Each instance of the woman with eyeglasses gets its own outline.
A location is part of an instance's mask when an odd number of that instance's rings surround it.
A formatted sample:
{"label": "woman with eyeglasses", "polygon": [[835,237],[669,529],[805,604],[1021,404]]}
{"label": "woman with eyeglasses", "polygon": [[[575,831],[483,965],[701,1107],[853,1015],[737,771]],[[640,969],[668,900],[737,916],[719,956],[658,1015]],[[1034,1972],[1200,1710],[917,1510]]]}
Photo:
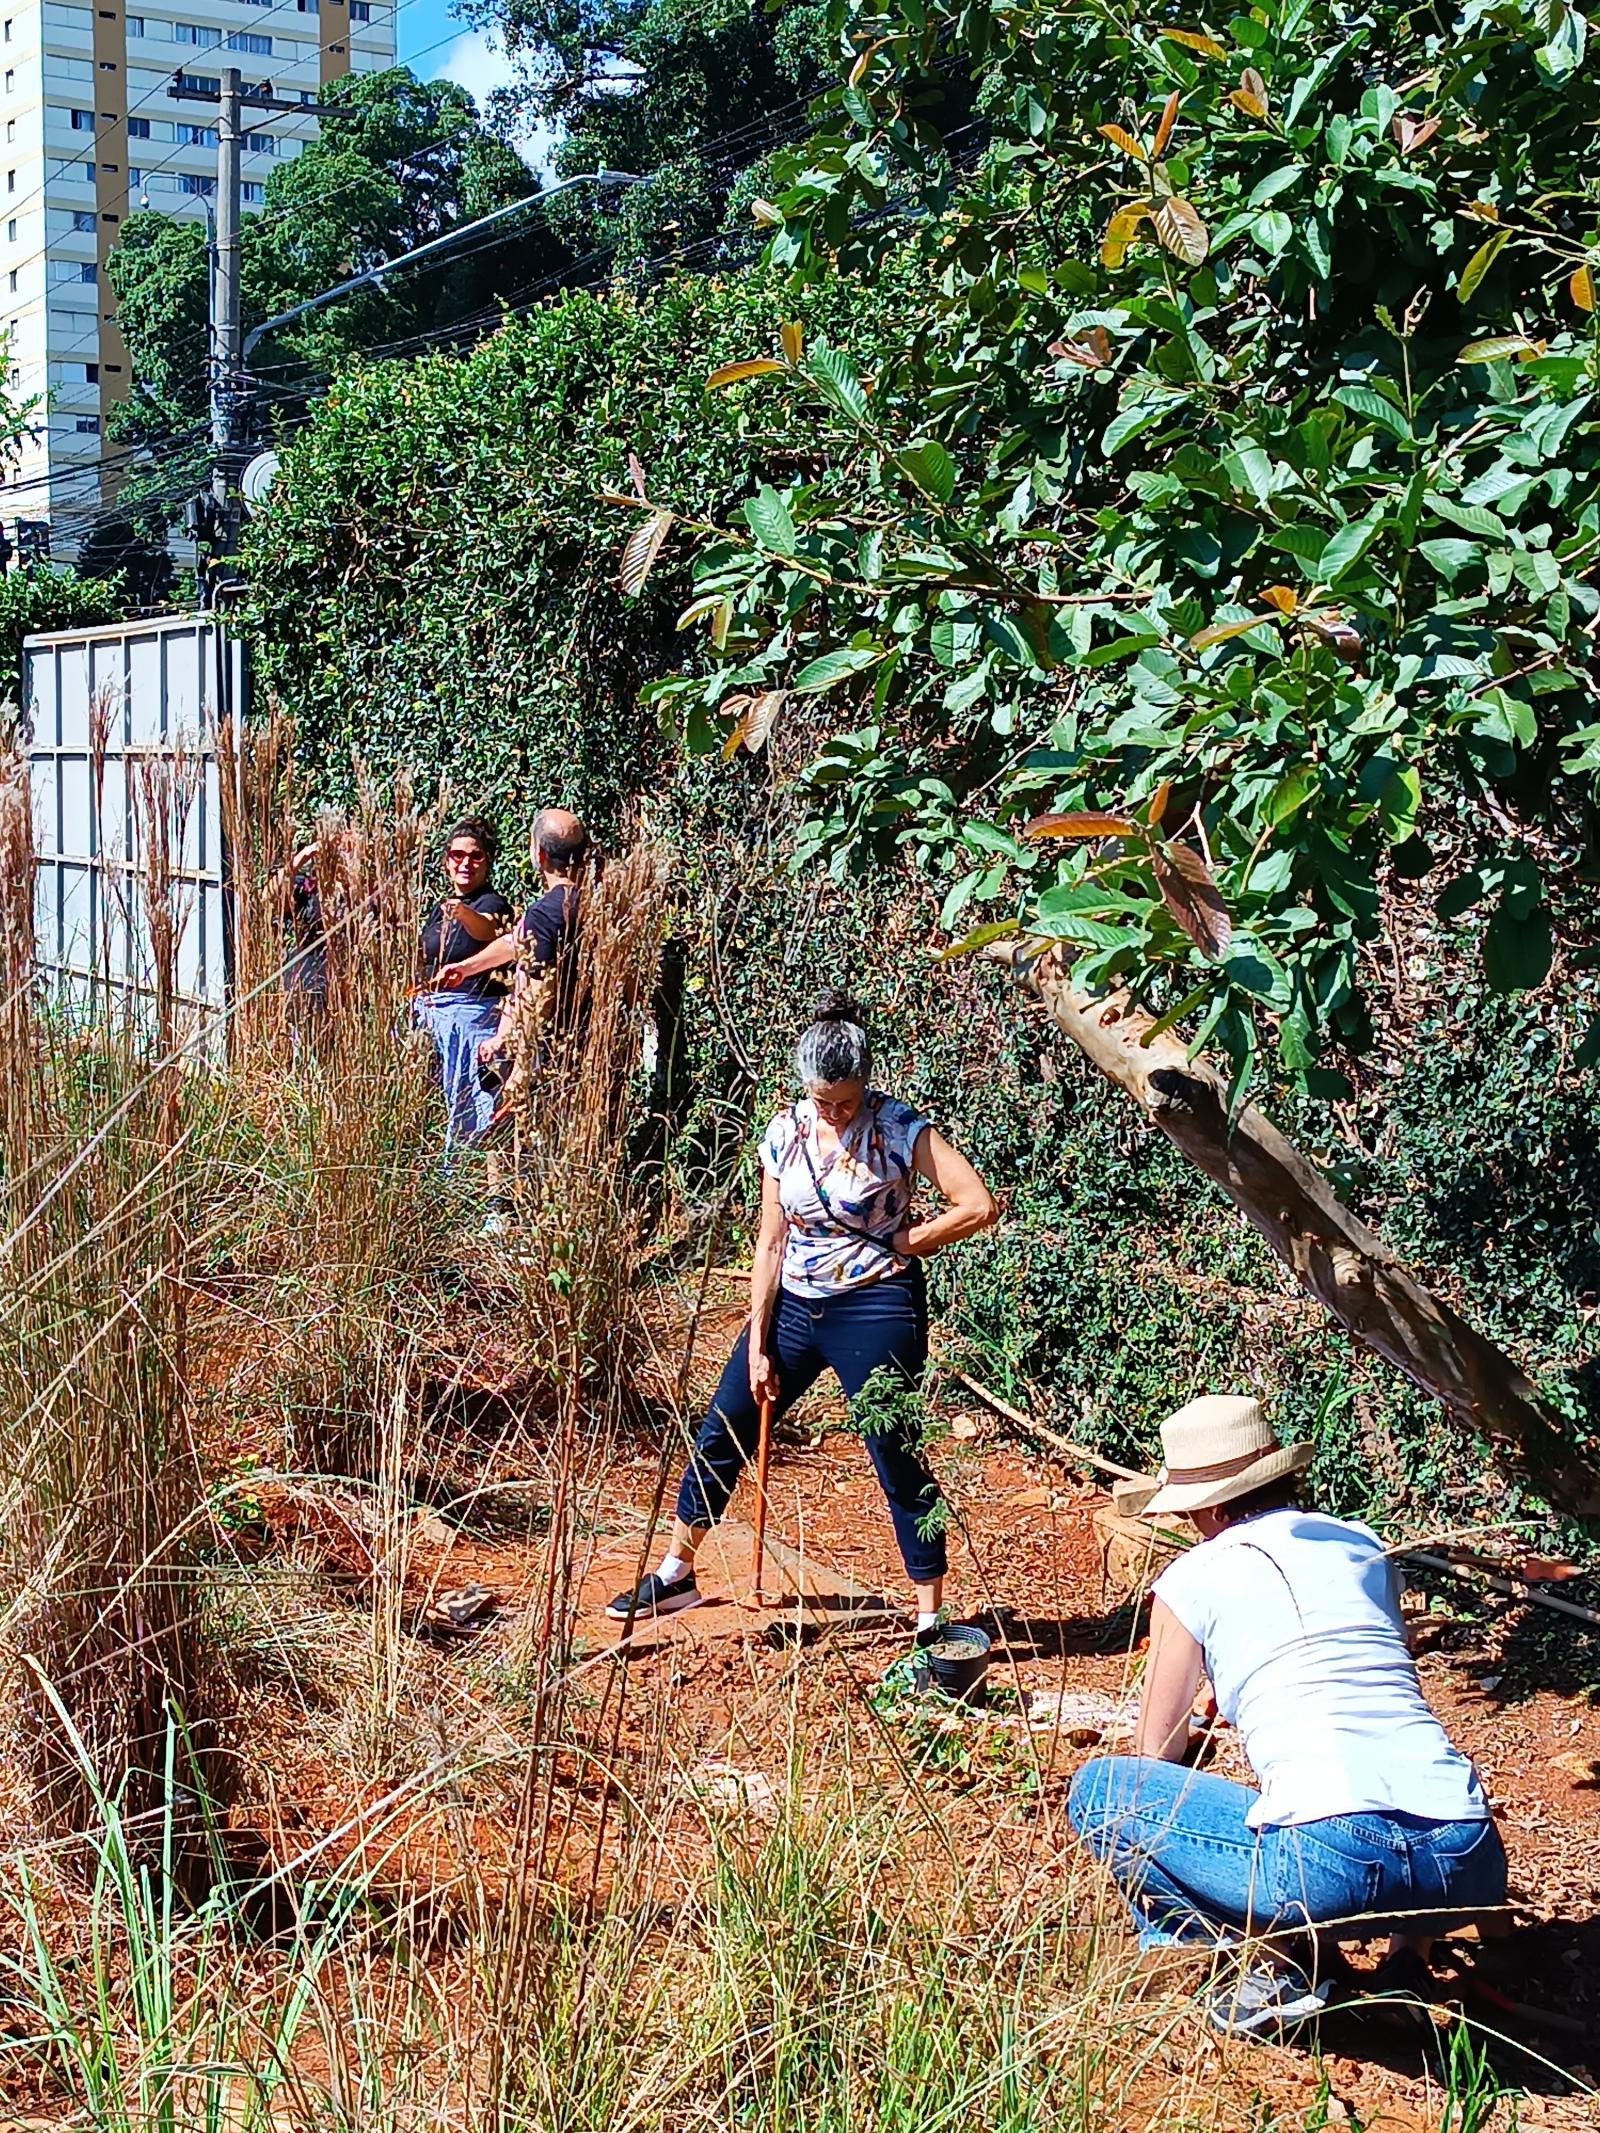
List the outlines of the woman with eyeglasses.
{"label": "woman with eyeglasses", "polygon": [[414,1023],[429,1034],[437,1051],[447,1116],[446,1152],[486,1129],[493,1114],[495,1096],[481,1087],[477,1070],[479,1045],[494,1035],[500,1019],[501,987],[497,978],[488,972],[448,985],[439,983],[443,970],[473,955],[506,930],[514,914],[510,902],[489,884],[498,845],[493,828],[481,818],[469,817],[455,823],[446,842],[444,862],[449,891],[429,912],[420,934],[420,984],[414,1003]]}

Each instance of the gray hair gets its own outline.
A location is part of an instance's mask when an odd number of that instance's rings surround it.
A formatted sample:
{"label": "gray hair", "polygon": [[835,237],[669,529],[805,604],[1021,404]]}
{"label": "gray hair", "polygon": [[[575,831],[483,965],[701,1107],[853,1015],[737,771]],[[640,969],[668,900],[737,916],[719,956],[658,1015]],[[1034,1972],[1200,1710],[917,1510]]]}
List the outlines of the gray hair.
{"label": "gray hair", "polygon": [[871,1045],[864,1025],[865,1019],[859,1004],[843,993],[829,992],[816,1003],[811,1022],[797,1042],[794,1059],[796,1077],[802,1088],[869,1079],[872,1060]]}

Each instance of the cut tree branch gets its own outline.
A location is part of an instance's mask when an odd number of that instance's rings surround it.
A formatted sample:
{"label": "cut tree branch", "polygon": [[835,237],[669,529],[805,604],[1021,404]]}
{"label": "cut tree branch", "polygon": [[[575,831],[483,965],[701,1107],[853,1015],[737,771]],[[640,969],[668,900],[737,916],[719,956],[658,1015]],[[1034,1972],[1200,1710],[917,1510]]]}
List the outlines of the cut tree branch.
{"label": "cut tree branch", "polygon": [[1317,1169],[1254,1106],[1246,1106],[1229,1125],[1226,1081],[1203,1057],[1191,1059],[1180,1039],[1165,1033],[1150,1037],[1154,1019],[1124,993],[1097,996],[1077,987],[1056,952],[1010,941],[992,944],[986,955],[1017,969],[1057,1023],[1101,1073],[1124,1092],[1239,1207],[1298,1282],[1364,1345],[1501,1447],[1551,1505],[1585,1520],[1600,1520],[1600,1467],[1593,1452],[1570,1440],[1515,1362],[1410,1273],[1376,1234],[1339,1201]]}

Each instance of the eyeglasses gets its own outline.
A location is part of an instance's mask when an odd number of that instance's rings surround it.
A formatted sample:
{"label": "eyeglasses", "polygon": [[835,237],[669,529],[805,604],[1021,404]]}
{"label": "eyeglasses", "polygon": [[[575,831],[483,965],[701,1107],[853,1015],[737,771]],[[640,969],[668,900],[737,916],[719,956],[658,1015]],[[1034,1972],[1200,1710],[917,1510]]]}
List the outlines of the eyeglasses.
{"label": "eyeglasses", "polygon": [[451,849],[445,854],[446,863],[452,865],[472,864],[484,860],[486,855],[477,848]]}

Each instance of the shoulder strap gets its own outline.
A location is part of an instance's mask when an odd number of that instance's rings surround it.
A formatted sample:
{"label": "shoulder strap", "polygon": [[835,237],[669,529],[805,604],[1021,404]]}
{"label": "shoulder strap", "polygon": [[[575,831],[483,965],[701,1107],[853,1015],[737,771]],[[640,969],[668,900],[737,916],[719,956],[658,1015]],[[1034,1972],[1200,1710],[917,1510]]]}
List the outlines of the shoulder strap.
{"label": "shoulder strap", "polygon": [[811,1155],[802,1121],[796,1115],[795,1124],[797,1140],[819,1202],[834,1225],[846,1234],[870,1243],[892,1260],[898,1257],[890,1244],[875,1232],[841,1215],[829,1199]]}

